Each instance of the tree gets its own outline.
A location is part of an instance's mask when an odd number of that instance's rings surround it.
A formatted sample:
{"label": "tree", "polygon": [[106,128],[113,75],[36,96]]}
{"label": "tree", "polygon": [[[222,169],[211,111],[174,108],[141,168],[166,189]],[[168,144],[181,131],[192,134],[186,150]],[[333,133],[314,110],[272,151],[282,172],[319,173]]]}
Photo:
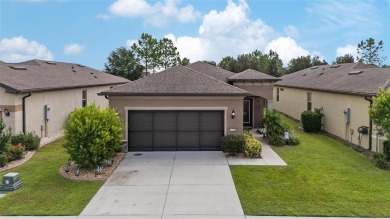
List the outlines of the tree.
{"label": "tree", "polygon": [[178,60],[178,64],[182,65],[183,66],[189,65],[190,63],[190,59],[186,57],[185,56],[182,60],[179,56]]}
{"label": "tree", "polygon": [[312,66],[311,63],[311,58],[308,54],[308,56],[301,56],[293,59],[289,61],[287,69],[287,73],[291,73],[295,72],[308,68]]}
{"label": "tree", "polygon": [[122,123],[120,118],[114,109],[99,109],[96,105],[92,104],[80,109],[77,109],[71,113],[64,129],[66,142],[65,142],[64,147],[72,160],[76,162],[81,168],[92,168],[102,164],[107,159],[113,157],[115,153],[121,146],[122,130]]}
{"label": "tree", "polygon": [[219,63],[218,66],[219,67],[226,70],[233,72],[238,72],[238,61],[231,56],[227,56],[223,58],[222,59]]}
{"label": "tree", "polygon": [[355,62],[354,57],[350,54],[345,54],[344,56],[340,56],[336,57],[336,61],[332,63],[335,64],[351,63],[354,63]]}
{"label": "tree", "polygon": [[131,47],[131,49],[135,51],[138,57],[145,68],[145,75],[148,76],[150,70],[154,71],[159,65],[158,54],[159,54],[158,49],[158,40],[151,35],[146,33],[143,33],[137,43],[134,43]]}
{"label": "tree", "polygon": [[374,124],[376,124],[377,128],[378,131],[382,131],[387,135],[387,139],[390,139],[390,89],[386,90],[384,90],[380,88],[377,94],[373,99],[372,107],[369,110],[369,114]]}
{"label": "tree", "polygon": [[283,75],[284,73],[283,63],[278,54],[272,50],[271,49],[267,55],[268,60],[267,61],[267,67],[265,73],[266,73],[275,77],[279,77]]}
{"label": "tree", "polygon": [[207,63],[214,66],[217,66],[216,62],[214,61],[203,60],[203,62]]}
{"label": "tree", "polygon": [[384,42],[381,40],[376,44],[374,39],[373,38],[369,38],[364,41],[363,40],[358,44],[357,49],[358,54],[357,61],[358,59],[360,63],[361,62],[368,64],[375,64],[379,66],[381,66],[382,62],[387,58],[385,57],[380,57],[379,54],[383,49]]}
{"label": "tree", "polygon": [[139,64],[139,60],[136,56],[133,50],[129,49],[126,49],[125,47],[121,47],[111,52],[108,58],[108,63],[104,64],[105,68],[104,71],[111,74],[129,79],[130,80],[135,80],[142,77],[143,71],[144,70],[143,66]]}
{"label": "tree", "polygon": [[318,55],[316,55],[312,57],[311,62],[311,66],[326,65],[327,65],[329,64],[325,61],[327,60],[322,60],[322,61],[320,60]]}
{"label": "tree", "polygon": [[180,57],[179,52],[178,52],[176,47],[173,44],[172,40],[171,40],[167,38],[163,38],[163,39],[159,41],[158,47],[159,47],[158,51],[156,52],[157,54],[160,58],[160,62],[158,66],[156,67],[161,67],[164,69],[166,69],[170,67],[175,66],[177,65]]}

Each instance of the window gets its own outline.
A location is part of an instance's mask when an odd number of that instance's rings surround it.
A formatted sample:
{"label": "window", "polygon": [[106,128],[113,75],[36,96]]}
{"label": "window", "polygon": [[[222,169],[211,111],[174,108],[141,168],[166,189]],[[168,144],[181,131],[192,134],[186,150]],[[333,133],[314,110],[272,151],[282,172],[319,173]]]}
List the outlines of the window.
{"label": "window", "polygon": [[307,94],[307,111],[312,111],[312,94],[313,93],[309,92]]}
{"label": "window", "polygon": [[280,92],[280,88],[277,88],[276,93],[276,101],[279,102],[279,98],[281,98],[279,96]]}
{"label": "window", "polygon": [[83,90],[82,93],[82,107],[88,106],[87,105],[87,90]]}

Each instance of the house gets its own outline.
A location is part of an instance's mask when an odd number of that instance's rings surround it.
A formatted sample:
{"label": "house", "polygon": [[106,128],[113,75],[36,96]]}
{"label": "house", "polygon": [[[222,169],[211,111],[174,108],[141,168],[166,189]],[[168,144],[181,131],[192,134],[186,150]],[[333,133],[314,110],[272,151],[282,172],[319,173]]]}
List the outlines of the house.
{"label": "house", "polygon": [[185,66],[176,66],[161,72],[100,93],[108,98],[110,107],[116,109],[126,125],[123,135],[128,142],[128,151],[170,150],[220,150],[220,140],[223,135],[242,134],[244,125],[255,126],[260,118],[264,106],[267,99],[272,99],[273,82],[280,80],[252,70],[238,74],[219,68],[203,62],[198,62]]}
{"label": "house", "polygon": [[41,137],[50,137],[62,130],[70,112],[77,108],[80,108],[90,103],[94,103],[102,107],[108,107],[108,100],[103,96],[98,96],[97,93],[128,82],[128,80],[105,73],[79,64],[37,60],[33,60],[19,63],[8,63],[0,62],[0,115],[7,126],[12,128],[13,133],[19,133],[34,132]]}
{"label": "house", "polygon": [[300,120],[301,113],[307,110],[311,111],[315,108],[323,108],[324,117],[323,124],[323,130],[336,137],[352,144],[374,151],[381,151],[383,138],[377,134],[370,120],[368,112],[372,99],[380,87],[388,89],[390,85],[390,68],[381,68],[371,65],[367,65],[360,63],[347,63],[345,64],[316,66],[283,76],[280,81],[275,84],[274,91],[275,100],[273,105],[275,109],[295,119]]}

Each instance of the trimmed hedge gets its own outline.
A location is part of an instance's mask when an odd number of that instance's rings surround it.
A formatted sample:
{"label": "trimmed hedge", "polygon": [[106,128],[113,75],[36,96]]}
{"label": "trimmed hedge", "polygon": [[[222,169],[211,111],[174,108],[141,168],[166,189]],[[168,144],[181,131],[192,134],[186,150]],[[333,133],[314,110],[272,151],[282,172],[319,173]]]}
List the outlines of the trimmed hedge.
{"label": "trimmed hedge", "polygon": [[321,112],[321,110],[315,110],[314,112],[308,111],[304,111],[301,115],[301,120],[303,128],[305,132],[317,132],[321,131],[322,123],[322,119],[323,115]]}
{"label": "trimmed hedge", "polygon": [[23,144],[27,151],[28,150],[36,150],[39,148],[40,142],[40,137],[34,133],[32,132],[30,132],[26,134],[22,133],[11,137],[11,144],[14,145]]}
{"label": "trimmed hedge", "polygon": [[385,161],[390,161],[390,140],[387,140],[383,142],[383,150],[384,158],[387,160]]}
{"label": "trimmed hedge", "polygon": [[228,135],[221,138],[221,145],[223,152],[228,153],[236,154],[244,151],[245,141],[244,136],[242,135]]}
{"label": "trimmed hedge", "polygon": [[253,158],[257,158],[261,157],[262,146],[261,142],[256,139],[249,131],[244,131],[245,145],[245,156],[248,157]]}

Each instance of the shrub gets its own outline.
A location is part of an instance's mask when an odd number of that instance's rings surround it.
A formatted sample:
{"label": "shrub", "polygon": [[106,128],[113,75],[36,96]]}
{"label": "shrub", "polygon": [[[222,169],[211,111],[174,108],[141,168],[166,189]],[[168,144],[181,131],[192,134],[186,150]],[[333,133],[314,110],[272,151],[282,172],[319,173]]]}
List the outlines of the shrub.
{"label": "shrub", "polygon": [[285,140],[283,135],[272,135],[274,136],[269,136],[269,144],[276,146],[281,146],[285,145]]}
{"label": "shrub", "polygon": [[32,132],[30,132],[26,134],[21,133],[17,135],[11,137],[11,143],[12,145],[16,145],[21,144],[25,146],[26,150],[36,150],[39,148],[40,142],[40,137],[34,133]]}
{"label": "shrub", "polygon": [[69,154],[71,159],[77,163],[81,168],[90,168],[103,163],[104,160],[114,156],[115,152],[121,147],[122,127],[122,123],[120,118],[113,109],[99,109],[96,105],[92,104],[80,109],[78,109],[72,112],[65,126],[65,137],[66,141],[64,147]]}
{"label": "shrub", "polygon": [[303,128],[305,132],[317,132],[321,131],[322,124],[322,120],[323,114],[321,109],[316,108],[314,112],[308,111],[304,111],[301,115],[301,120]]}
{"label": "shrub", "polygon": [[272,111],[268,110],[267,109],[264,117],[263,122],[267,130],[267,135],[271,137],[272,136],[279,135],[283,136],[286,128],[281,116],[279,113],[273,110]]}
{"label": "shrub", "polygon": [[242,135],[228,135],[221,138],[221,146],[223,151],[227,153],[229,153],[236,154],[244,151],[245,141],[244,136]]}
{"label": "shrub", "polygon": [[23,157],[23,153],[27,150],[25,148],[22,144],[18,143],[20,144],[10,146],[7,153],[8,157],[8,161],[10,162],[12,161],[21,159]]}
{"label": "shrub", "polygon": [[390,161],[390,140],[387,140],[383,142],[383,153],[386,160],[386,161]]}
{"label": "shrub", "polygon": [[8,130],[4,130],[6,129],[6,126],[2,118],[0,116],[0,153],[5,153],[7,150],[8,144],[11,137],[11,128],[8,128]]}
{"label": "shrub", "polygon": [[245,131],[247,132],[244,132],[245,144],[245,150],[244,148],[245,156],[248,157],[253,158],[257,158],[261,157],[262,146],[260,141],[258,141],[249,131]]}
{"label": "shrub", "polygon": [[0,152],[0,167],[4,167],[8,162],[8,158],[6,154],[1,154]]}
{"label": "shrub", "polygon": [[375,166],[379,168],[384,169],[387,167],[387,164],[385,156],[383,153],[375,153],[373,156],[373,162]]}
{"label": "shrub", "polygon": [[289,135],[289,139],[285,139],[285,144],[288,145],[296,145],[300,144],[300,139],[296,136],[294,132],[290,132]]}

